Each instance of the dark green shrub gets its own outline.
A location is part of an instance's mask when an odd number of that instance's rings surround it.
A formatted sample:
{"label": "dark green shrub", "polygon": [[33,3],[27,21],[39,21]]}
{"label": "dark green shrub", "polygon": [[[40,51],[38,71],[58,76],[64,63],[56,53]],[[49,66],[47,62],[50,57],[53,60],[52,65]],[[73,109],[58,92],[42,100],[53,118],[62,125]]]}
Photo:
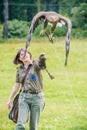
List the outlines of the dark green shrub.
{"label": "dark green shrub", "polygon": [[[19,21],[15,19],[16,20],[9,21],[8,24],[8,34],[9,38],[15,38],[13,37],[17,38],[21,38],[29,36],[28,35],[29,29],[31,22]],[[87,25],[85,25],[84,24],[83,29],[79,28],[72,28],[71,35],[72,37],[76,38],[87,37]],[[54,29],[54,34],[52,34],[56,37],[61,37],[66,35],[67,31],[67,27],[65,26],[61,26],[63,27],[56,27],[55,31]],[[43,27],[43,24],[45,23],[41,22],[37,27],[35,30],[33,35],[36,37],[39,37],[40,36],[40,32]],[[47,26],[46,30],[49,35],[51,28],[51,26]],[[43,37],[46,36],[44,33]]]}
{"label": "dark green shrub", "polygon": [[74,38],[78,38],[87,37],[87,32],[86,25],[83,29],[79,28],[76,28],[72,29],[71,36]]}
{"label": "dark green shrub", "polygon": [[38,26],[37,26],[34,32],[34,36],[40,36],[40,32],[43,26],[43,23],[42,23]]}
{"label": "dark green shrub", "polygon": [[[65,26],[61,27],[56,27],[56,29],[54,31],[54,36],[65,36],[67,31]],[[42,23],[38,26],[37,26],[36,30],[35,28],[34,36],[40,36],[40,32],[43,27],[43,23]],[[49,35],[51,28],[51,26],[47,26],[46,31]],[[46,34],[42,35],[45,36],[45,35]]]}
{"label": "dark green shrub", "polygon": [[87,24],[85,24],[82,29],[82,35],[83,37],[87,37]]}
{"label": "dark green shrub", "polygon": [[71,36],[74,38],[82,38],[82,30],[79,28],[72,28]]}
{"label": "dark green shrub", "polygon": [[83,30],[82,32],[82,36],[85,37],[87,37],[87,30]]}
{"label": "dark green shrub", "polygon": [[9,21],[8,24],[8,37],[11,38],[16,37],[20,38],[25,37],[28,35],[29,27],[29,23],[24,21],[19,21],[15,19],[16,20]]}
{"label": "dark green shrub", "polygon": [[64,26],[60,27],[56,27],[54,34],[54,36],[65,36],[67,32],[67,28]]}

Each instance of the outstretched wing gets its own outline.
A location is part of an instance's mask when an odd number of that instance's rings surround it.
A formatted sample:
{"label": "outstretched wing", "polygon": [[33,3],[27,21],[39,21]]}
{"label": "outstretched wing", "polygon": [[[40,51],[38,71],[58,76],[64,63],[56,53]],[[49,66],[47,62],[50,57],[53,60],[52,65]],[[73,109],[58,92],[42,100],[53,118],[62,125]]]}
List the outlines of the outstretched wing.
{"label": "outstretched wing", "polygon": [[32,20],[29,32],[28,37],[26,44],[26,49],[27,49],[30,43],[32,36],[32,35],[36,28],[39,24],[42,19],[45,19],[45,12],[40,12],[34,16]]}
{"label": "outstretched wing", "polygon": [[34,16],[32,21],[31,25],[33,25],[33,33],[34,31],[39,24],[42,19],[43,21],[46,17],[45,16],[46,12],[40,12]]}
{"label": "outstretched wing", "polygon": [[65,65],[67,65],[67,60],[70,46],[70,40],[71,34],[72,24],[70,19],[63,16],[59,15],[60,19],[61,22],[61,20],[64,21],[66,23],[67,29],[66,40],[65,44],[66,54]]}

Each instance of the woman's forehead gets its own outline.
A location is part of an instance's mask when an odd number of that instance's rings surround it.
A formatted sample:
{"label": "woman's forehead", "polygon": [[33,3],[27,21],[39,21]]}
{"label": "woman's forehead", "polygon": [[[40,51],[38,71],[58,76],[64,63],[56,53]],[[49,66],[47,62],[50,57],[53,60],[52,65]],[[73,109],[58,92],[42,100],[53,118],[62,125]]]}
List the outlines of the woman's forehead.
{"label": "woman's forehead", "polygon": [[24,50],[22,50],[21,49],[20,54],[24,53]]}
{"label": "woman's forehead", "polygon": [[24,50],[19,51],[22,52],[24,52]]}
{"label": "woman's forehead", "polygon": [[26,50],[26,52],[23,50],[21,50],[20,55],[22,54],[26,54],[30,55]]}

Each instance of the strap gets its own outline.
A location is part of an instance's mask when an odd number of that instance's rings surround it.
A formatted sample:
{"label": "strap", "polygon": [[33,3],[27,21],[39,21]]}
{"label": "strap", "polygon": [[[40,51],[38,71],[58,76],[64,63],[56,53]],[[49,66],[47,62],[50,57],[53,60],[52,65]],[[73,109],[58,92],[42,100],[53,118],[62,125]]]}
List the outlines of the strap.
{"label": "strap", "polygon": [[50,79],[54,79],[54,76],[51,74],[50,73],[46,68],[45,69],[48,74],[50,78]]}
{"label": "strap", "polygon": [[27,69],[24,77],[22,81],[22,86],[23,86],[26,78],[30,69],[32,66],[32,64],[30,64]]}

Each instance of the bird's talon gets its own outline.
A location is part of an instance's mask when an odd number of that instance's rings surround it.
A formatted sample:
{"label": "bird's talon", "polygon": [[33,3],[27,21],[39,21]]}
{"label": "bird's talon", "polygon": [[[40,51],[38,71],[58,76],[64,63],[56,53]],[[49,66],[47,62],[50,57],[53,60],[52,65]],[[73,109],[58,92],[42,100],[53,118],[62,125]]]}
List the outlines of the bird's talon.
{"label": "bird's talon", "polygon": [[52,40],[52,35],[50,33],[49,38],[49,40]]}
{"label": "bird's talon", "polygon": [[40,35],[42,35],[46,32],[45,31],[43,28],[40,32]]}
{"label": "bird's talon", "polygon": [[51,33],[49,36],[49,42],[50,40],[53,44],[53,38]]}

